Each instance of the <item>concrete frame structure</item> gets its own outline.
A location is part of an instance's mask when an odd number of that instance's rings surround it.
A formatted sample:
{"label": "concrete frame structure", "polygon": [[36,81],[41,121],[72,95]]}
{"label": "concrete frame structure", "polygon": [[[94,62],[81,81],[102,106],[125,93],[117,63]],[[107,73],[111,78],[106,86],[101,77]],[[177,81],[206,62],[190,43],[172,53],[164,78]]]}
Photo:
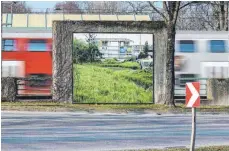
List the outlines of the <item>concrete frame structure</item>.
{"label": "concrete frame structure", "polygon": [[54,101],[72,103],[73,99],[73,60],[72,56],[73,42],[73,33],[127,33],[125,34],[132,33],[153,34],[154,57],[153,86],[155,88],[153,94],[153,98],[156,104],[159,99],[163,97],[163,89],[164,91],[163,81],[166,80],[164,77],[166,70],[165,65],[166,47],[166,30],[164,22],[160,21],[155,22],[151,21],[53,21],[52,29],[53,35],[53,83],[52,92]]}

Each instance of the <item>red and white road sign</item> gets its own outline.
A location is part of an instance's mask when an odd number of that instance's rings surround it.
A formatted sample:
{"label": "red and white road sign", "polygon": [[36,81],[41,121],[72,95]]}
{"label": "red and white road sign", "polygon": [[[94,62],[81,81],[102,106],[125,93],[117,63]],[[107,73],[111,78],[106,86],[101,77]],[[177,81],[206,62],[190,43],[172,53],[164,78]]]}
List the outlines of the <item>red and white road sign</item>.
{"label": "red and white road sign", "polygon": [[191,83],[186,83],[186,107],[199,107],[200,105],[200,83],[198,82],[189,82]]}

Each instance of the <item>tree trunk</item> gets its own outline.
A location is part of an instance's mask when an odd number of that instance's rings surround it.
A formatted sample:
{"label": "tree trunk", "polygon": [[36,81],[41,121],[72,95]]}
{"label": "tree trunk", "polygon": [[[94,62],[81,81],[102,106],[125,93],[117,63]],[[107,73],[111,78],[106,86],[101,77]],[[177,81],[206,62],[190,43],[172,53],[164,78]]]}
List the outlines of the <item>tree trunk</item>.
{"label": "tree trunk", "polygon": [[229,17],[228,19],[229,15],[229,3],[228,1],[225,5],[226,9],[225,7],[225,31],[228,31],[229,26],[228,28],[229,24]]}
{"label": "tree trunk", "polygon": [[220,0],[219,13],[219,30],[229,31],[228,30],[228,12],[229,14],[228,7],[229,7],[227,2],[221,1]]}
{"label": "tree trunk", "polygon": [[175,44],[175,33],[176,35],[175,29],[175,25],[171,24],[173,23],[168,23],[167,28],[167,44],[166,61],[166,71],[168,72],[165,72],[165,86],[166,90],[165,99],[164,101],[166,105],[173,106],[175,106],[174,99],[174,85],[175,81],[174,66],[174,62]]}
{"label": "tree trunk", "polygon": [[224,2],[222,1],[220,1],[220,30],[224,29],[225,21],[225,15]]}

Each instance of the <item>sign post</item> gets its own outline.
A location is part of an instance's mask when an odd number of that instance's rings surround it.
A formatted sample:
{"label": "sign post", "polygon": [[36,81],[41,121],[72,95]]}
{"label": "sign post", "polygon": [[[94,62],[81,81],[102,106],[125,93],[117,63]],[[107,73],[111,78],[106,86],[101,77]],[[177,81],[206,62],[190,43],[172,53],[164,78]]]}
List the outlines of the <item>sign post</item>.
{"label": "sign post", "polygon": [[198,82],[192,82],[190,83],[186,83],[186,107],[191,107],[192,109],[192,131],[191,138],[190,151],[194,151],[195,149],[195,144],[196,128],[196,107],[199,107],[200,105],[200,83]]}
{"label": "sign post", "polygon": [[195,149],[195,143],[196,129],[196,109],[194,106],[192,109],[192,129],[191,140],[190,151],[194,151]]}

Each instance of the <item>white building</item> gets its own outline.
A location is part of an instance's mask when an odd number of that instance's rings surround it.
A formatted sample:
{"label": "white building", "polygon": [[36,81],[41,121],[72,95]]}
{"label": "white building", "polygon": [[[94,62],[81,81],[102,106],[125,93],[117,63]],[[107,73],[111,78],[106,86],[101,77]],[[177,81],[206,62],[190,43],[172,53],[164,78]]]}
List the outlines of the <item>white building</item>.
{"label": "white building", "polygon": [[[103,58],[111,58],[124,59],[128,57],[135,56],[137,57],[141,50],[142,52],[144,48],[144,45],[134,45],[134,41],[126,38],[96,38],[94,39],[98,45],[99,50],[102,54],[103,52]],[[153,45],[149,46],[149,54],[151,54],[153,49],[152,50],[152,46]]]}
{"label": "white building", "polygon": [[97,41],[98,47],[100,52],[103,53],[103,58],[112,58],[123,59],[132,55],[132,45],[133,41],[129,39],[125,38],[95,38],[96,43]]}

